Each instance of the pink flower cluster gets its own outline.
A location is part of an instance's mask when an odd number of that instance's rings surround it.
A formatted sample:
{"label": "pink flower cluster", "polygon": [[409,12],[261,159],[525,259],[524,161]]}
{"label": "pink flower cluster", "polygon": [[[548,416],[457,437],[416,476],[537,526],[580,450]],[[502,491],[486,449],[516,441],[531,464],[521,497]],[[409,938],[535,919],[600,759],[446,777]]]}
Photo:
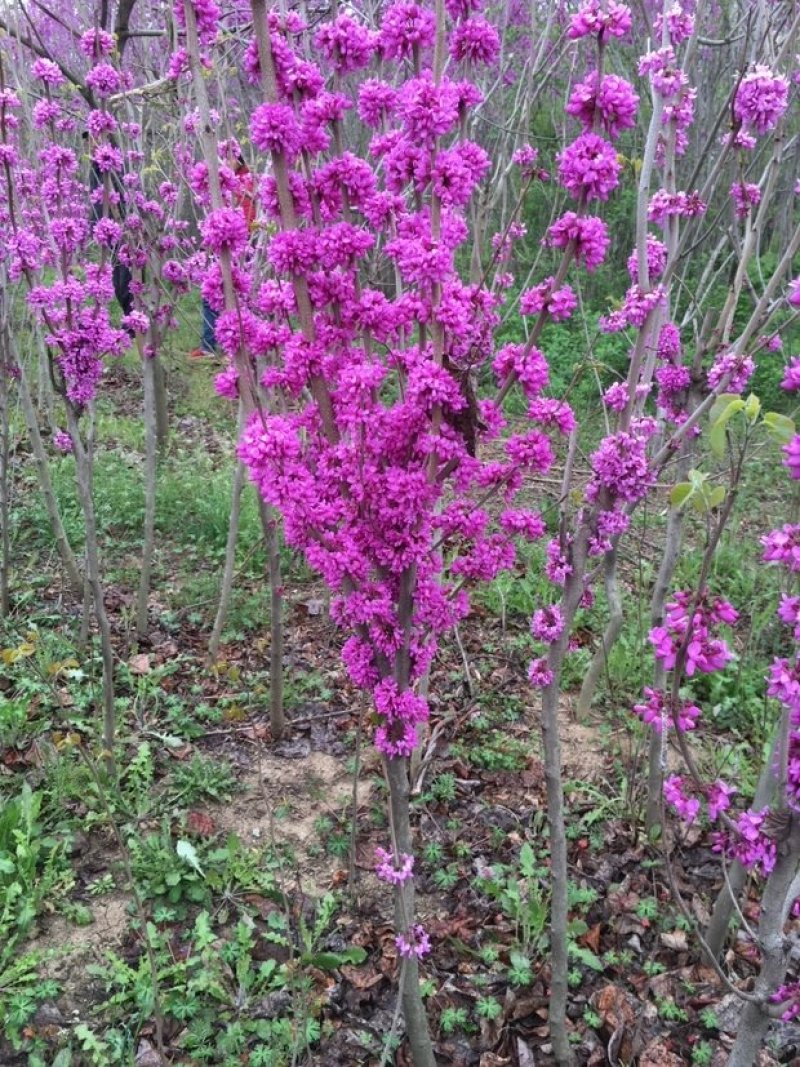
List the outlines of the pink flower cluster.
{"label": "pink flower cluster", "polygon": [[408,880],[413,877],[414,857],[405,853],[394,854],[378,846],[376,850],[376,874],[379,879],[389,884],[396,885],[401,885]]}
{"label": "pink flower cluster", "polygon": [[633,712],[640,717],[645,724],[650,726],[659,734],[674,727],[676,717],[678,729],[683,732],[694,730],[701,715],[700,709],[695,705],[687,701],[681,701],[674,712],[669,706],[663,691],[645,686],[644,693],[647,698],[645,703],[634,705]]}
{"label": "pink flower cluster", "polygon": [[552,247],[564,249],[571,245],[576,260],[584,265],[589,272],[593,272],[604,261],[610,242],[607,226],[600,217],[585,215],[579,215],[569,210],[551,225],[543,242]]}
{"label": "pink flower cluster", "polygon": [[707,592],[698,601],[690,618],[689,613],[695,598],[691,591],[679,591],[666,608],[664,625],[651,629],[649,639],[654,648],[656,658],[661,660],[666,671],[675,667],[679,650],[685,645],[684,671],[689,678],[696,672],[709,673],[722,669],[734,657],[724,640],[711,636],[712,629],[722,624],[734,625],[739,615],[728,602],[720,598],[711,598]]}
{"label": "pink flower cluster", "polygon": [[630,8],[614,0],[603,3],[598,0],[584,0],[577,13],[572,16],[567,36],[572,39],[579,39],[586,36],[623,37],[629,33],[632,25],[632,18]]}
{"label": "pink flower cluster", "polygon": [[788,106],[788,80],[775,74],[765,65],[757,65],[744,75],[738,87],[733,106],[734,115],[745,127],[754,129],[758,134],[763,135],[775,127]]}

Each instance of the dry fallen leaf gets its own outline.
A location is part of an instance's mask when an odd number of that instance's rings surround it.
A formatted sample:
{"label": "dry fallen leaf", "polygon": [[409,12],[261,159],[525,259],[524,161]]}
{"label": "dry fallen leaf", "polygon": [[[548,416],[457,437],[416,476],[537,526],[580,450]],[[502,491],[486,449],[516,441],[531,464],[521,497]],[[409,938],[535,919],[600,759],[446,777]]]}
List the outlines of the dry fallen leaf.
{"label": "dry fallen leaf", "polygon": [[662,932],[660,936],[661,943],[667,948],[677,951],[688,951],[688,941],[686,932],[682,930],[675,930]]}
{"label": "dry fallen leaf", "polygon": [[141,653],[132,657],[128,662],[128,667],[132,674],[137,675],[146,675],[150,673],[152,669],[151,664],[151,655],[146,653]]}

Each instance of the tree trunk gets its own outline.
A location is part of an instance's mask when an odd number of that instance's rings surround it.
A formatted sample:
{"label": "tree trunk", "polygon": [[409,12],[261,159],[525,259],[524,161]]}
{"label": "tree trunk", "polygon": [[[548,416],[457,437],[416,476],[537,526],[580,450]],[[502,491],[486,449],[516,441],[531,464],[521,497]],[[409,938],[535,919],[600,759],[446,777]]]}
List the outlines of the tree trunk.
{"label": "tree trunk", "polygon": [[[777,863],[766,884],[762,898],[758,935],[758,942],[762,955],[762,964],[753,992],[765,1005],[784,981],[791,942],[784,935],[784,926],[797,889],[796,881],[800,856],[800,828],[795,815],[789,815],[794,823],[788,840],[779,845]],[[760,1003],[748,1001],[742,1010],[736,1041],[728,1061],[728,1067],[752,1067],[762,1047],[771,1019]]]}
{"label": "tree trunk", "polygon": [[622,630],[624,619],[616,575],[617,553],[615,548],[606,554],[604,562],[605,576],[605,589],[609,612],[609,618],[603,634],[601,644],[593,658],[583,682],[578,700],[576,716],[579,722],[584,722],[588,717],[595,692],[603,671],[607,669],[608,657]]}
{"label": "tree trunk", "polygon": [[73,593],[78,596],[83,596],[84,581],[74,553],[68,541],[61,517],[58,502],[54,491],[47,457],[39,428],[36,412],[25,369],[11,339],[10,345],[11,355],[19,373],[18,383],[23,413],[30,438],[31,448],[37,468],[39,483],[57,550],[60,557],[66,578]]}
{"label": "tree trunk", "polygon": [[157,354],[152,357],[154,382],[154,403],[158,452],[163,453],[169,437],[169,420],[168,397],[166,373],[161,357]]}
{"label": "tree trunk", "polygon": [[144,392],[145,464],[144,488],[145,492],[145,508],[141,570],[136,609],[136,634],[139,639],[146,637],[148,632],[148,603],[151,584],[152,565],[155,542],[155,530],[157,483],[157,457],[158,447],[156,397],[157,370],[155,364],[155,357],[149,359],[145,356],[142,361]]}
{"label": "tree trunk", "polygon": [[222,632],[227,618],[232,593],[236,550],[238,538],[241,508],[241,500],[245,477],[245,469],[242,461],[237,461],[233,482],[230,515],[226,547],[226,551],[218,605],[214,623],[209,641],[208,654],[211,664],[215,663],[218,658]]}
{"label": "tree trunk", "polygon": [[270,720],[272,736],[276,741],[283,737],[286,724],[285,720],[283,696],[283,590],[281,581],[279,523],[276,511],[259,497],[260,513],[267,557],[270,588]]}
{"label": "tree trunk", "polygon": [[[747,870],[738,860],[734,860],[728,873],[728,882],[722,886],[714,905],[705,936],[706,944],[716,959],[720,956],[735,908],[735,903],[740,897],[747,878]],[[755,795],[751,806],[754,811],[762,810],[771,800],[776,784],[776,777],[774,771],[774,763],[779,730],[771,743],[769,755],[762,768]]]}
{"label": "tree trunk", "polygon": [[114,675],[114,659],[110,626],[104,602],[104,594],[101,577],[95,510],[93,500],[93,477],[91,452],[86,449],[82,440],[77,416],[71,404],[66,401],[66,407],[69,431],[71,435],[76,463],[76,481],[85,524],[86,562],[87,577],[100,636],[102,663],[102,735],[104,752],[103,757],[104,766],[110,775],[115,774],[114,747],[116,729]]}
{"label": "tree trunk", "polygon": [[[403,1014],[414,1067],[437,1067],[428,1026],[427,1016],[419,987],[419,970],[417,957],[412,956],[406,963],[404,978],[400,992]],[[392,759],[386,761],[390,811],[395,846],[398,853],[413,854],[413,849],[410,820],[408,765],[406,759]],[[410,878],[395,887],[395,926],[398,933],[406,934],[412,930],[415,922],[415,902],[414,879]]]}
{"label": "tree trunk", "polygon": [[[10,604],[10,557],[9,506],[10,418],[9,403],[9,371],[12,366],[8,341],[8,326],[6,321],[0,323],[0,614],[4,618],[8,615]],[[0,306],[0,315],[4,311]]]}
{"label": "tree trunk", "polygon": [[549,1026],[554,1058],[560,1067],[570,1067],[574,1060],[566,1026],[566,1014],[568,991],[568,943],[567,936],[568,902],[567,845],[565,827],[558,711],[560,684],[559,674],[555,672],[553,680],[542,692],[542,728],[550,847],[550,878],[551,884],[550,937],[551,987],[549,1006]]}

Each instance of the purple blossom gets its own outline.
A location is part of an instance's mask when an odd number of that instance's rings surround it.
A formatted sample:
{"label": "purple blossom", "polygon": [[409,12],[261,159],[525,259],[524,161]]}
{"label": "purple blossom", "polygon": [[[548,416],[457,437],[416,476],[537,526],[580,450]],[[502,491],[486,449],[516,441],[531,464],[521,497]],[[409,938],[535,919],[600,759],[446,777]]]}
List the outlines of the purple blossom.
{"label": "purple blossom", "polygon": [[572,242],[575,257],[578,262],[583,262],[589,272],[593,272],[604,260],[610,243],[607,226],[601,218],[594,216],[580,215],[569,210],[551,225],[544,243],[552,247],[565,248]]}
{"label": "purple blossom", "polygon": [[639,98],[628,81],[614,74],[605,75],[598,88],[598,71],[591,72],[585,81],[576,84],[566,107],[566,112],[579,119],[587,132],[593,130],[597,118],[607,135],[613,139],[617,138],[623,130],[634,128]]}
{"label": "purple blossom", "polygon": [[553,673],[548,664],[546,658],[537,658],[530,662],[528,669],[528,678],[531,684],[537,688],[545,688],[551,684],[553,680]]}
{"label": "purple blossom", "polygon": [[564,627],[564,619],[558,603],[542,608],[538,609],[534,612],[531,623],[531,631],[534,638],[548,644],[556,642],[562,634]]}
{"label": "purple blossom", "polygon": [[560,182],[575,200],[583,197],[588,200],[596,199],[607,200],[611,192],[618,186],[621,167],[614,149],[611,143],[592,131],[583,134],[559,153],[558,157]]}
{"label": "purple blossom", "polygon": [[679,817],[689,824],[694,822],[700,810],[700,801],[695,797],[687,795],[683,778],[678,775],[672,775],[664,781],[663,791],[665,800],[673,809]]}
{"label": "purple blossom", "polygon": [[380,880],[393,885],[401,885],[413,876],[414,862],[414,856],[404,853],[394,854],[378,846],[375,851],[376,859],[376,875]]}
{"label": "purple blossom", "polygon": [[608,0],[608,3],[602,3],[598,0],[585,0],[571,19],[567,37],[574,40],[586,36],[612,36],[620,38],[626,36],[631,29],[632,21],[630,9],[616,0]]}
{"label": "purple blossom", "polygon": [[481,16],[476,16],[460,22],[453,32],[450,47],[450,55],[457,61],[468,61],[476,64],[491,65],[496,61],[500,48],[500,39],[496,28],[486,19]]}
{"label": "purple blossom", "polygon": [[734,116],[747,127],[753,128],[762,135],[775,128],[786,109],[788,102],[788,80],[775,74],[766,65],[755,65],[742,79],[738,87],[733,107]]}
{"label": "purple blossom", "polygon": [[430,940],[422,925],[418,924],[405,934],[398,934],[394,940],[401,957],[410,959],[415,957],[420,959],[430,952],[431,948]]}

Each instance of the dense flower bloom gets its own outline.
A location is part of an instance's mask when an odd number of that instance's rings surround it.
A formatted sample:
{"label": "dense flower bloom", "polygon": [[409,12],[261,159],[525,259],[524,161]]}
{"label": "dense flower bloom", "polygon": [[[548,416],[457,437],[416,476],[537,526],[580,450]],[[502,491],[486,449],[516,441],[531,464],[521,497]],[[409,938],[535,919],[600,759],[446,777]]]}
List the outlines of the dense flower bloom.
{"label": "dense flower bloom", "polygon": [[764,831],[764,824],[770,809],[766,808],[759,812],[750,810],[741,812],[736,820],[735,832],[717,835],[713,850],[725,852],[729,858],[738,859],[747,869],[756,870],[766,878],[774,868],[777,856],[776,843]]}
{"label": "dense flower bloom", "polygon": [[780,528],[772,531],[760,539],[764,549],[762,557],[763,562],[775,562],[787,566],[792,572],[800,572],[800,525],[786,524]]}
{"label": "dense flower bloom", "polygon": [[400,0],[385,11],[379,36],[381,50],[387,58],[405,58],[411,55],[414,48],[423,48],[433,45],[435,33],[435,20],[433,12],[428,8],[411,0]]}
{"label": "dense flower bloom", "polygon": [[761,136],[774,128],[785,111],[788,103],[788,83],[786,79],[773,73],[769,68],[763,65],[757,65],[742,78],[738,87],[733,107],[735,117],[747,127],[753,127]]}
{"label": "dense flower bloom", "polygon": [[598,0],[584,0],[577,13],[572,16],[568,33],[568,38],[577,39],[586,36],[603,34],[604,37],[612,36],[622,38],[631,30],[632,20],[630,9],[616,0],[611,0],[607,3],[602,3]]}
{"label": "dense flower bloom", "polygon": [[579,262],[583,262],[589,272],[593,271],[604,261],[610,242],[607,226],[601,218],[594,216],[581,216],[569,210],[551,225],[544,242],[552,247],[565,248],[573,241],[574,256]]}
{"label": "dense flower bloom", "polygon": [[87,74],[85,80],[86,86],[95,92],[99,96],[105,98],[119,91],[122,85],[122,76],[118,70],[109,63],[103,62],[92,68]]}
{"label": "dense flower bloom", "polygon": [[690,824],[694,822],[700,810],[700,802],[697,798],[687,794],[683,778],[678,775],[671,775],[664,782],[663,791],[665,800],[686,823]]}
{"label": "dense flower bloom", "polygon": [[264,152],[284,153],[290,162],[296,158],[302,146],[302,132],[292,108],[283,104],[264,103],[258,106],[251,115],[250,126],[252,141],[256,148]]}
{"label": "dense flower bloom", "polygon": [[792,478],[796,480],[800,480],[800,435],[795,435],[789,443],[782,449],[785,457],[784,464],[789,471]]}
{"label": "dense flower bloom", "polygon": [[707,788],[707,795],[708,815],[710,820],[715,821],[718,817],[720,812],[727,810],[730,806],[730,798],[738,792],[735,787],[730,786],[721,780],[718,780]]}
{"label": "dense flower bloom", "polygon": [[735,205],[735,213],[738,218],[746,218],[749,213],[751,206],[759,205],[761,198],[761,191],[759,186],[753,183],[739,182],[735,182],[731,185],[730,193]]}
{"label": "dense flower bloom", "polygon": [[738,615],[728,602],[718,598],[711,601],[707,594],[701,597],[690,621],[688,612],[694,598],[692,592],[682,591],[675,594],[673,601],[667,604],[664,625],[651,629],[649,639],[654,648],[656,658],[661,660],[666,671],[675,667],[679,650],[685,645],[684,669],[687,676],[691,677],[695,672],[710,673],[723,668],[733,657],[725,641],[711,636],[711,628],[722,623],[730,625],[736,622]]}
{"label": "dense flower bloom", "polygon": [[229,208],[224,208],[208,214],[202,226],[203,243],[208,250],[218,254],[223,251],[237,252],[242,250],[247,244],[248,234],[247,224],[240,210]]}
{"label": "dense flower bloom", "polygon": [[607,200],[610,194],[618,186],[621,167],[614,148],[607,140],[591,131],[582,135],[558,154],[559,181],[576,200],[581,198]]}
{"label": "dense flower bloom", "polygon": [[401,956],[409,959],[415,957],[420,959],[431,951],[430,940],[422,925],[416,924],[413,929],[405,934],[398,934],[395,939],[396,946]]}
{"label": "dense flower bloom", "polygon": [[95,60],[101,57],[110,55],[115,50],[116,42],[114,35],[101,29],[91,29],[82,34],[79,41],[79,46],[82,52],[89,58]]}
{"label": "dense flower bloom", "polygon": [[39,58],[34,63],[31,69],[32,74],[36,79],[53,88],[56,88],[66,83],[66,78],[57,64],[49,59],[43,58]]}
{"label": "dense flower bloom", "polygon": [[337,71],[343,74],[361,69],[369,64],[376,45],[375,37],[368,28],[347,14],[343,14],[330,21],[323,22],[314,37],[315,45],[332,64]]}
{"label": "dense flower bloom", "polygon": [[71,435],[67,432],[62,430],[58,430],[54,432],[52,439],[54,447],[59,451],[63,453],[69,453],[73,451],[73,443]]}
{"label": "dense flower bloom", "polygon": [[667,98],[673,97],[688,85],[687,75],[678,65],[673,48],[668,46],[646,54],[640,60],[638,69],[641,76],[649,73],[654,90],[661,96]]}
{"label": "dense flower bloom", "polygon": [[603,439],[599,447],[590,457],[590,463],[596,479],[588,486],[587,495],[593,500],[600,489],[604,489],[611,497],[633,502],[639,500],[647,491],[652,483],[646,452],[646,440],[640,436],[635,436],[625,431],[620,431]]}
{"label": "dense flower bloom", "polygon": [[[221,11],[214,0],[192,0],[199,38],[202,44],[207,44],[215,39]],[[185,17],[184,4],[180,2],[173,5],[178,26],[185,30]]]}
{"label": "dense flower bloom", "polygon": [[706,203],[701,200],[697,192],[692,193],[680,192],[671,194],[662,188],[652,195],[648,209],[648,220],[663,226],[669,218],[673,216],[692,218],[704,214],[707,208]]}
{"label": "dense flower bloom", "polygon": [[457,26],[452,35],[449,54],[457,61],[465,60],[479,64],[490,65],[495,62],[500,50],[500,39],[496,28],[485,18],[479,16],[464,20]]}
{"label": "dense flower bloom", "polygon": [[781,387],[788,391],[796,391],[800,390],[800,355],[792,358],[788,365],[784,368],[784,376],[781,383]]}
{"label": "dense flower bloom", "polygon": [[535,610],[531,623],[531,632],[535,639],[549,644],[557,641],[564,629],[564,620],[559,604],[555,604]]}
{"label": "dense flower bloom", "polygon": [[[633,710],[642,720],[646,724],[651,726],[656,733],[660,734],[665,730],[670,730],[674,725],[674,719],[673,712],[669,707],[663,691],[645,687],[644,692],[647,699],[645,703],[634,706]],[[682,731],[694,730],[701,713],[699,708],[695,705],[682,700],[676,709],[678,729]]]}
{"label": "dense flower bloom", "polygon": [[[667,259],[667,250],[666,245],[652,234],[648,233],[646,240],[646,253],[648,272],[648,280],[656,279],[663,273]],[[634,250],[627,262],[627,269],[632,280],[639,282],[638,273],[638,254]]]}
{"label": "dense flower bloom", "polygon": [[528,678],[531,684],[537,688],[545,688],[550,685],[553,679],[553,674],[545,658],[536,658],[529,664],[528,673]]}
{"label": "dense flower bloom", "polygon": [[660,10],[656,15],[654,25],[654,33],[656,40],[661,38],[665,20],[671,44],[675,47],[691,36],[694,31],[694,17],[683,9],[680,3],[676,2],[667,10],[665,16]]}
{"label": "dense flower bloom", "polygon": [[707,378],[710,388],[715,389],[727,378],[727,383],[724,388],[727,393],[742,393],[755,370],[755,364],[751,356],[743,356],[733,352],[722,352],[716,359],[708,373]]}
{"label": "dense flower bloom", "polygon": [[790,305],[800,308],[800,276],[790,282],[787,296],[787,300]]}
{"label": "dense flower bloom", "polygon": [[565,285],[556,290],[552,288],[555,279],[551,277],[538,285],[522,292],[520,299],[520,313],[524,315],[539,314],[545,311],[555,322],[569,318],[577,305],[577,298],[570,286]]}
{"label": "dense flower bloom", "polygon": [[596,117],[598,117],[607,135],[613,139],[619,136],[624,129],[629,129],[635,126],[639,98],[628,81],[616,75],[611,74],[605,75],[598,88],[598,73],[595,69],[584,82],[577,83],[567,104],[567,112],[580,120],[587,132],[593,129]]}
{"label": "dense flower bloom", "polygon": [[375,849],[376,861],[376,874],[379,879],[390,884],[401,885],[413,876],[414,857],[405,853],[399,853],[396,858],[392,853],[379,847]]}

